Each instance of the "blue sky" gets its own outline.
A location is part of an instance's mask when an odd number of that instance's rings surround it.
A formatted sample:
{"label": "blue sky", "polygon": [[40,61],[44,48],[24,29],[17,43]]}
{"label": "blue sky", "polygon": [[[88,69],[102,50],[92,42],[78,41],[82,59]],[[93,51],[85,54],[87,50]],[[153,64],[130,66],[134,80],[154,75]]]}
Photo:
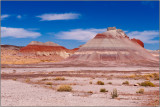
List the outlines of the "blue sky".
{"label": "blue sky", "polygon": [[3,1],[1,3],[1,44],[8,44],[13,45],[24,46],[33,41],[39,41],[44,42],[51,41],[70,49],[75,48],[82,44],[86,42],[97,34],[105,31],[107,27],[111,27],[114,26],[125,31],[127,35],[131,38],[136,38],[141,40],[145,43],[145,48],[153,50],[159,49],[159,2],[157,1],[96,1],[66,1],[68,2],[60,1],[58,2],[56,1]]}

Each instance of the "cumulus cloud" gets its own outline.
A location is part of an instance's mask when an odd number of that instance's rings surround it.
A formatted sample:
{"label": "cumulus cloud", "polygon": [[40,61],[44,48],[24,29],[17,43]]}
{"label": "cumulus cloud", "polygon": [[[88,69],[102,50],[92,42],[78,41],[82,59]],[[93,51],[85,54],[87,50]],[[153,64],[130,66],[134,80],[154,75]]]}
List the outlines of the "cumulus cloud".
{"label": "cumulus cloud", "polygon": [[8,37],[23,38],[35,38],[40,36],[42,35],[38,32],[36,32],[24,29],[25,28],[17,28],[5,27],[1,27],[1,37]]}
{"label": "cumulus cloud", "polygon": [[75,29],[68,31],[63,31],[56,34],[54,34],[57,38],[61,39],[72,40],[76,40],[83,41],[81,42],[87,41],[91,39],[98,33],[100,33],[106,31],[106,28],[102,29],[98,29],[93,28],[89,29]]}
{"label": "cumulus cloud", "polygon": [[133,31],[131,32],[127,32],[127,34],[130,38],[134,38],[139,39],[145,43],[154,44],[155,43],[159,43],[159,40],[154,40],[159,37],[159,32],[157,31]]}
{"label": "cumulus cloud", "polygon": [[1,15],[1,20],[3,20],[9,17],[11,15],[5,14],[3,15]]}
{"label": "cumulus cloud", "polygon": [[17,15],[17,18],[20,19],[23,17],[21,15]]}
{"label": "cumulus cloud", "polygon": [[73,13],[65,13],[61,14],[44,14],[37,16],[35,16],[41,18],[41,21],[46,21],[59,20],[65,20],[78,19],[80,15],[81,14]]}

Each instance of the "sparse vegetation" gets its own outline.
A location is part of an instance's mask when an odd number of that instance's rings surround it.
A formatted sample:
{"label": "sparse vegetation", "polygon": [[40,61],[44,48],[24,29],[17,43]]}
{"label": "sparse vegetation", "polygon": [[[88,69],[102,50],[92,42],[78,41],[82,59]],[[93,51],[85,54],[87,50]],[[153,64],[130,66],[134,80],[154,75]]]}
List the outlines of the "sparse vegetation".
{"label": "sparse vegetation", "polygon": [[108,82],[108,84],[112,84],[112,82]]}
{"label": "sparse vegetation", "polygon": [[90,81],[89,84],[92,84],[92,81]]}
{"label": "sparse vegetation", "polygon": [[54,80],[65,80],[65,78],[63,77],[58,77],[54,78]]}
{"label": "sparse vegetation", "polygon": [[86,92],[89,93],[93,94],[93,92],[91,91]]}
{"label": "sparse vegetation", "polygon": [[148,81],[143,81],[145,82],[140,83],[140,86],[148,86],[155,87],[155,86],[152,82]]}
{"label": "sparse vegetation", "polygon": [[126,81],[121,84],[125,85],[129,85],[129,83],[130,82]]}
{"label": "sparse vegetation", "polygon": [[111,92],[111,95],[113,99],[119,96],[118,95],[117,89],[113,89],[113,92]]}
{"label": "sparse vegetation", "polygon": [[30,80],[29,78],[24,81],[27,82],[27,83],[31,81]]}
{"label": "sparse vegetation", "polygon": [[11,79],[15,81],[18,79],[16,78]]}
{"label": "sparse vegetation", "polygon": [[138,93],[143,94],[144,93],[144,89],[142,88],[137,91],[135,92]]}
{"label": "sparse vegetation", "polygon": [[44,78],[44,79],[41,80],[43,81],[50,80],[48,78]]}
{"label": "sparse vegetation", "polygon": [[121,78],[128,78],[126,79],[131,78],[136,80],[140,79],[151,80],[149,79],[159,80],[159,73],[149,73],[151,74],[138,75],[136,74],[124,76],[118,76]]}
{"label": "sparse vegetation", "polygon": [[102,88],[101,87],[100,92],[107,92],[109,91],[104,88]]}
{"label": "sparse vegetation", "polygon": [[104,85],[104,82],[100,81],[97,81],[97,85]]}
{"label": "sparse vegetation", "polygon": [[69,85],[60,85],[57,89],[57,91],[65,91],[69,92],[72,91],[72,87]]}
{"label": "sparse vegetation", "polygon": [[52,82],[47,82],[46,85],[52,85]]}

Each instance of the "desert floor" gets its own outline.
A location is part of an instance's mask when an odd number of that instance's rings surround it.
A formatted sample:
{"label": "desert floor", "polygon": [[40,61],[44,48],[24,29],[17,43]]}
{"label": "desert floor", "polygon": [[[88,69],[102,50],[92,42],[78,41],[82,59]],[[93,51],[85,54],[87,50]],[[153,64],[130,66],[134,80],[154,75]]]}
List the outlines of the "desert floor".
{"label": "desert floor", "polygon": [[[84,68],[43,68],[1,68],[1,105],[4,106],[154,106],[159,104],[159,80],[154,79],[154,73],[158,74],[159,71],[158,68],[144,68],[139,68],[104,68],[100,70],[97,68],[88,68],[90,69]],[[60,85],[69,85],[72,87],[72,91],[68,92],[61,92],[57,91],[57,87]],[[145,81],[150,81],[155,84],[155,87],[146,86],[141,86],[137,84]],[[113,92],[113,89],[117,89],[118,97],[113,99],[110,92]],[[96,81],[100,81],[104,82],[104,85],[98,85]],[[100,88],[104,88],[109,92],[100,92]],[[140,89],[144,89],[144,93],[135,93]],[[126,81],[130,84],[121,84]]]}

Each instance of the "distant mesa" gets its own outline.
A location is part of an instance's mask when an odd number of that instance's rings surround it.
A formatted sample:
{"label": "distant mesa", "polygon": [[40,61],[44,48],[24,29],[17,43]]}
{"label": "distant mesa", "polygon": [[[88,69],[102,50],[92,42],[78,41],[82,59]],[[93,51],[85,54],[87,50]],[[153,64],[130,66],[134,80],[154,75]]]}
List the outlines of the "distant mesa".
{"label": "distant mesa", "polygon": [[63,58],[67,58],[68,57],[76,51],[76,49],[74,50],[70,50],[64,47],[52,42],[44,42],[46,43],[35,41],[31,41],[33,42],[30,42],[27,46],[20,49],[21,54],[22,53],[29,54],[35,54],[39,56],[50,56],[54,57],[54,55],[58,55]]}
{"label": "distant mesa", "polygon": [[62,62],[64,64],[80,66],[158,66],[158,59],[150,54],[147,50],[143,48],[144,46],[143,42],[137,39],[132,39],[131,41],[127,35],[126,35],[124,31],[120,29],[116,29],[116,27],[108,27],[106,32],[101,33],[97,34],[94,38],[90,40],[85,44],[80,47],[79,48],[75,53]]}
{"label": "distant mesa", "polygon": [[29,45],[34,45],[47,46],[61,46],[57,44],[52,42],[45,42],[45,43],[37,41],[33,41],[28,44]]}

